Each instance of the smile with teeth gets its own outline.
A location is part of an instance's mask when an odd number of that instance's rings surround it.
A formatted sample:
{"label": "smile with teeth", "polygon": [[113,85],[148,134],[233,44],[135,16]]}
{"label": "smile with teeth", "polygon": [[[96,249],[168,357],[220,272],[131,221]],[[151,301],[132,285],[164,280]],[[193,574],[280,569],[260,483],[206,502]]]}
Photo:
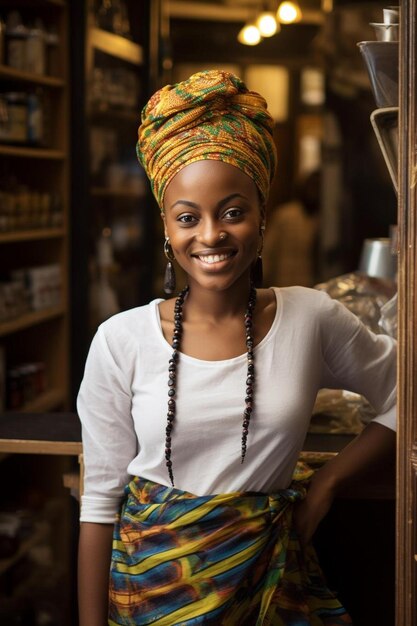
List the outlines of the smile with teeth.
{"label": "smile with teeth", "polygon": [[216,254],[200,255],[196,255],[201,261],[208,264],[212,264],[223,261],[233,256],[234,252],[230,252],[226,253]]}

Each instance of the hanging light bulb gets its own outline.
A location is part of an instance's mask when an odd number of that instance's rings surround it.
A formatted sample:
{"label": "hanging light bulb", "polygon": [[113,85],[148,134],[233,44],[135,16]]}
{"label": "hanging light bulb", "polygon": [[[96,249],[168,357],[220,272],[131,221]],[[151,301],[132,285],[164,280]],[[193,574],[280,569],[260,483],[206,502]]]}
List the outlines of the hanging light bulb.
{"label": "hanging light bulb", "polygon": [[270,37],[277,33],[280,29],[280,25],[277,21],[276,16],[273,12],[269,11],[263,11],[258,17],[256,21],[256,27],[258,28],[259,32],[262,37]]}
{"label": "hanging light bulb", "polygon": [[245,45],[257,45],[261,40],[261,35],[256,25],[252,23],[248,23],[242,28],[237,37],[239,42]]}
{"label": "hanging light bulb", "polygon": [[293,1],[283,1],[279,6],[277,12],[277,16],[278,20],[282,23],[287,24],[298,22],[301,20],[302,16],[301,10],[297,2]]}
{"label": "hanging light bulb", "polygon": [[321,0],[321,10],[325,13],[329,13],[333,11],[333,0]]}

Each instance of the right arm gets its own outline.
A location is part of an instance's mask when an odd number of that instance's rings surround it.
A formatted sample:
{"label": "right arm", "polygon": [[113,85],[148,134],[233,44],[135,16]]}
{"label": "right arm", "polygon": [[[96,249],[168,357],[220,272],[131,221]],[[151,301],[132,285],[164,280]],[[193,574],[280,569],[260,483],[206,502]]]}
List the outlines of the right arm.
{"label": "right arm", "polygon": [[83,522],[80,527],[79,551],[78,556],[78,591],[79,613],[79,626],[106,626],[108,622],[108,594],[110,561],[111,557],[113,525]]}
{"label": "right arm", "polygon": [[[125,486],[129,479],[127,472],[128,465],[136,453],[136,439],[131,412],[131,390],[128,380],[129,360],[124,349],[124,363],[118,352],[121,348],[117,336],[110,347],[104,328],[100,328],[91,345],[77,401],[78,414],[82,423],[82,432],[84,463],[84,492],[81,498],[80,531],[78,561],[78,581],[80,626],[107,626],[109,579],[113,529]],[[110,332],[110,338],[115,336]]]}

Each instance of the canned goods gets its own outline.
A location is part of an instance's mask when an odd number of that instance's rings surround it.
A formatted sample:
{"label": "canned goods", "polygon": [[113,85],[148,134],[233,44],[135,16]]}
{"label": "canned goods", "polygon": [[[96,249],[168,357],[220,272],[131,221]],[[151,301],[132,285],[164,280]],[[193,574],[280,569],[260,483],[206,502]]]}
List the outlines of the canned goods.
{"label": "canned goods", "polygon": [[14,143],[25,143],[28,139],[28,98],[26,93],[14,92],[9,92],[0,95],[0,107],[1,111],[0,120],[0,141]]}

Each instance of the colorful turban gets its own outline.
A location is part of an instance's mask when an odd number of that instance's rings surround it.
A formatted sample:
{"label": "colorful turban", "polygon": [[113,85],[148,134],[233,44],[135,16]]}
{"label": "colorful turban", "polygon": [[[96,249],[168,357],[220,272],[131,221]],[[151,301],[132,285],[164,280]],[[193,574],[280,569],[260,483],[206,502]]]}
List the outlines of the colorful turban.
{"label": "colorful turban", "polygon": [[241,80],[230,72],[215,70],[208,70],[194,74],[187,80],[174,85],[167,85],[154,94],[142,111],[142,122],[138,132],[137,155],[149,178],[154,195],[162,211],[165,190],[172,179],[181,169],[192,162],[204,160],[219,160],[237,167],[251,177],[259,189],[262,201],[266,203],[276,164],[276,151],[272,135],[273,123],[263,96],[249,90]]}

